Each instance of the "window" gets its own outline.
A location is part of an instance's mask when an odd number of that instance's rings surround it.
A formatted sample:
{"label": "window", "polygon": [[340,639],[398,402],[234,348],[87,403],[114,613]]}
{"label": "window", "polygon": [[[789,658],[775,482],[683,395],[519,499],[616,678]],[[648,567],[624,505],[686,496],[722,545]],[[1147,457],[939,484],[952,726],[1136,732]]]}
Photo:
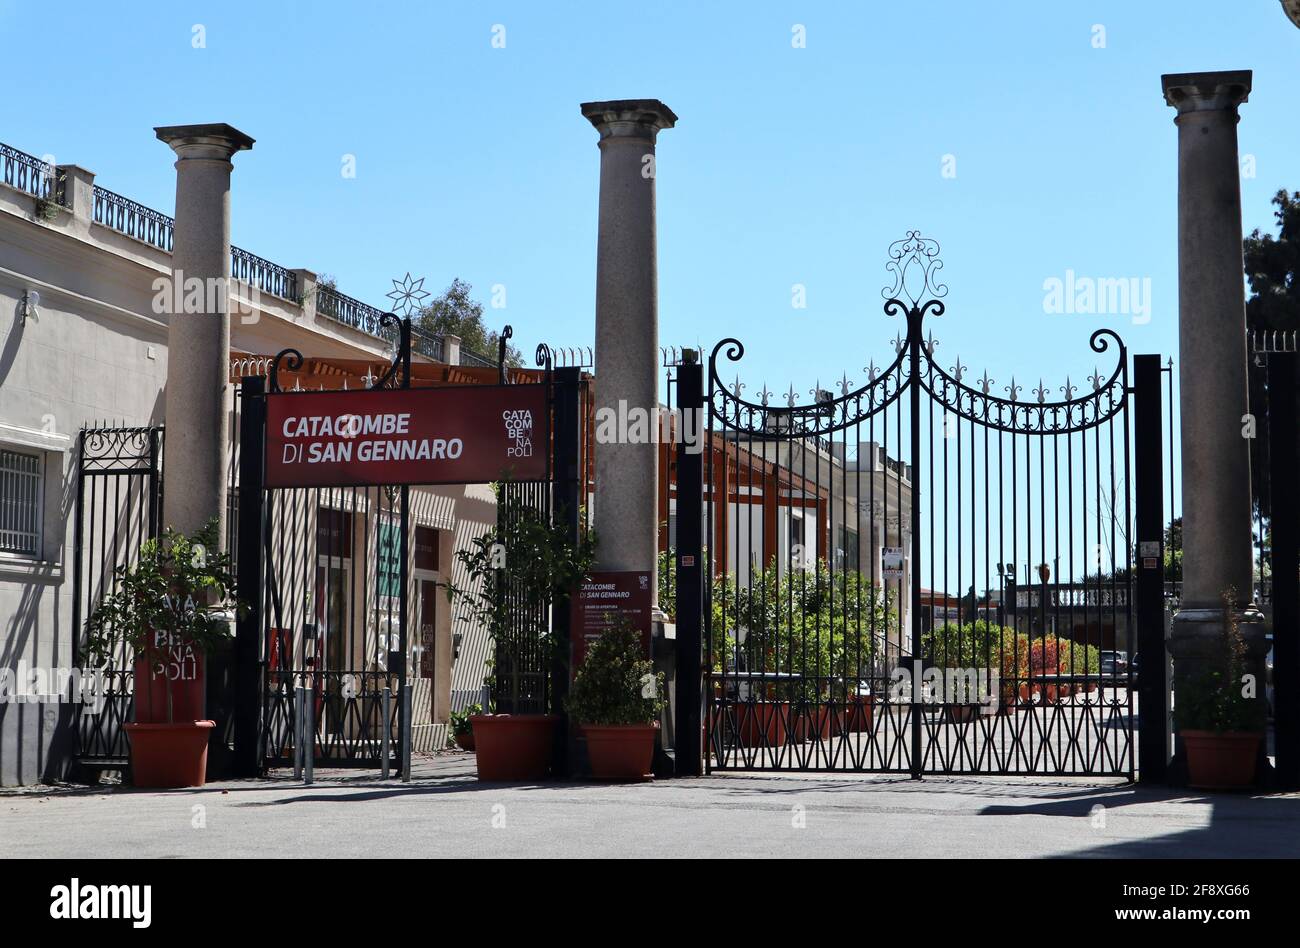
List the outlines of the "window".
{"label": "window", "polygon": [[0,552],[34,557],[39,556],[41,544],[41,518],[43,463],[41,455],[0,449]]}
{"label": "window", "polygon": [[857,532],[853,531],[842,525],[840,529],[841,537],[841,565],[846,570],[855,571],[859,569],[859,540]]}

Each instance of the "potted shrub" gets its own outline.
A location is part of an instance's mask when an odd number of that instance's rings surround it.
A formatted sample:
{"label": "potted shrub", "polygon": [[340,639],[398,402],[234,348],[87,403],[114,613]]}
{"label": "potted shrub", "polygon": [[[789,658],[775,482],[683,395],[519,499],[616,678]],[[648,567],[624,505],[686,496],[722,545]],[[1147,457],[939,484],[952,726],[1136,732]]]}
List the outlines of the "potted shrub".
{"label": "potted shrub", "polygon": [[654,674],[652,663],[644,653],[641,636],[628,622],[622,621],[603,633],[590,647],[583,663],[577,672],[566,703],[570,714],[580,725],[587,744],[592,776],[597,779],[616,780],[645,780],[651,771],[659,717],[663,707],[664,675]]}
{"label": "potted shrub", "polygon": [[1224,609],[1223,633],[1215,653],[1198,672],[1180,681],[1175,693],[1175,722],[1186,752],[1189,785],[1202,789],[1242,789],[1253,786],[1259,749],[1264,733],[1266,712],[1263,701],[1256,695],[1246,696],[1242,680],[1245,673],[1245,645],[1241,635],[1234,606],[1236,599],[1235,588],[1223,593]]}
{"label": "potted shrub", "polygon": [[135,666],[134,721],[125,725],[129,738],[133,784],[140,787],[202,786],[205,782],[208,742],[214,722],[204,718],[204,657],[230,640],[235,588],[229,557],[219,551],[215,519],[192,537],[169,529],[161,537],[144,541],[137,564],[117,568],[115,587],[92,614],[88,623],[89,655],[96,664],[118,653],[123,644],[133,652]]}
{"label": "potted shrub", "polygon": [[472,718],[482,714],[482,707],[478,704],[469,705],[463,712],[451,712],[450,719],[451,742],[463,750],[473,752],[475,748],[475,744],[472,726]]}
{"label": "potted shrub", "polygon": [[526,507],[503,512],[496,529],[482,534],[456,553],[456,560],[465,570],[466,586],[448,585],[449,599],[460,604],[460,618],[482,625],[493,643],[492,673],[487,680],[495,712],[470,716],[479,779],[495,781],[539,780],[546,777],[552,767],[557,716],[529,708],[537,689],[529,689],[529,667],[548,673],[551,668],[549,618],[551,601],[557,592],[572,590],[589,573],[594,557],[595,536],[583,528],[578,543],[571,542],[558,511],[553,520],[540,510]]}

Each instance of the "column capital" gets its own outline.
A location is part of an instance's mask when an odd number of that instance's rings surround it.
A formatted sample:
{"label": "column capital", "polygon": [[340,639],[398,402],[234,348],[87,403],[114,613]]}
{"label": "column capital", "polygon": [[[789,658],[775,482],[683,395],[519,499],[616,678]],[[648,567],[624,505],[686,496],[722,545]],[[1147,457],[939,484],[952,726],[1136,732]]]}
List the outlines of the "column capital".
{"label": "column capital", "polygon": [[1174,74],[1162,75],[1162,87],[1166,103],[1177,110],[1180,116],[1188,113],[1222,111],[1235,113],[1238,106],[1247,101],[1252,85],[1252,70]]}
{"label": "column capital", "polygon": [[225,123],[154,127],[157,138],[170,146],[182,160],[190,159],[229,160],[235,152],[252,149],[255,139]]}
{"label": "column capital", "polygon": [[611,138],[624,138],[655,143],[658,130],[674,127],[677,120],[676,114],[658,99],[632,99],[582,103],[580,107],[583,114],[599,132],[601,142]]}

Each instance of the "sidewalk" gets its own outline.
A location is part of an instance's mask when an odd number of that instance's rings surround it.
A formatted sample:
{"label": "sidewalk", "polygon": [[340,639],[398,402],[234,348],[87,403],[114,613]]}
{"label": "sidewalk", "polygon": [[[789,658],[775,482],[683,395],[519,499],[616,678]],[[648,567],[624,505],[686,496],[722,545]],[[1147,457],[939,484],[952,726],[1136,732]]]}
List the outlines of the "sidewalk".
{"label": "sidewalk", "polygon": [[128,788],[58,787],[0,791],[0,858],[23,857],[509,857],[731,857],[740,856],[841,857],[1293,857],[1300,852],[1300,794],[1259,797],[1148,789],[1113,781],[1038,778],[932,777],[918,783],[905,777],[737,774],[635,785],[556,784],[513,786],[478,783],[469,754],[416,759],[410,784],[382,780],[372,771],[322,771],[308,788],[288,777],[211,784],[201,790],[135,791]]}

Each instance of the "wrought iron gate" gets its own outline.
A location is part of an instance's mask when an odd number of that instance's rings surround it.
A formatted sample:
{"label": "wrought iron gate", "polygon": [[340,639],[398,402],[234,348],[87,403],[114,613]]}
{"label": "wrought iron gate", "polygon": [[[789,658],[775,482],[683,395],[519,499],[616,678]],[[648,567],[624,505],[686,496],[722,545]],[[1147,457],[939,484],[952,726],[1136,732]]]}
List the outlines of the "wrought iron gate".
{"label": "wrought iron gate", "polygon": [[678,500],[678,647],[691,648],[693,605],[682,603],[685,588],[699,596],[706,769],[838,770],[911,773],[1135,775],[1137,679],[1130,659],[1138,646],[1138,556],[1157,592],[1142,611],[1142,621],[1159,623],[1161,558],[1149,515],[1137,540],[1134,503],[1154,504],[1156,540],[1161,536],[1158,357],[1141,356],[1144,401],[1154,408],[1154,464],[1147,444],[1135,483],[1133,405],[1127,349],[1115,331],[1100,328],[1090,336],[1091,351],[1116,359],[1112,368],[1058,388],[973,378],[959,358],[944,366],[925,319],[945,313],[938,244],[913,231],[890,247],[884,312],[906,322],[884,367],[869,363],[860,386],[843,375],[836,392],[813,390],[809,401],[787,392],[781,405],[767,390],[748,398],[739,375],[728,385],[725,363],[740,362],[745,348],[736,338],[719,343],[710,354],[705,392],[689,366],[681,373],[681,410],[702,409],[704,459],[692,466],[679,454],[679,497],[702,494],[699,546],[681,520],[694,514]]}
{"label": "wrought iron gate", "polygon": [[[267,486],[268,413],[275,399],[301,399],[300,412],[314,399],[339,392],[283,392],[280,374],[303,369],[303,356],[290,348],[270,362],[268,379],[244,378],[240,394],[238,588],[249,608],[239,621],[236,637],[235,738],[238,771],[247,775],[275,767],[348,766],[396,769],[408,777],[412,750],[412,679],[436,662],[432,647],[414,635],[416,610],[424,607],[414,583],[421,568],[415,536],[420,515],[431,515],[430,497],[412,480],[388,486],[354,482],[348,475],[331,487]],[[546,406],[530,434],[544,455],[545,478],[501,484],[497,507],[498,523],[529,509],[552,513],[555,490],[576,529],[580,382],[576,370],[561,370],[563,380],[553,380],[550,361],[539,352],[543,383],[530,386],[529,403]],[[519,670],[523,685],[508,702],[495,693],[490,704],[513,713],[547,711],[561,704],[563,683],[557,688],[552,656],[540,638],[515,656],[495,656],[495,672]],[[398,343],[391,366],[376,378],[367,375],[368,391],[412,388],[410,321],[389,313],[380,322],[392,326]],[[546,610],[527,625],[540,631],[564,624],[563,610]],[[526,387],[507,378],[502,345],[499,386]],[[555,461],[567,472],[563,478],[550,476]]]}
{"label": "wrought iron gate", "polygon": [[[73,565],[73,627],[74,667],[83,667],[85,623],[117,581],[117,569],[136,563],[142,542],[159,534],[162,486],[162,426],[123,427],[89,426],[81,430],[78,440]],[[133,656],[123,644],[102,669],[98,669],[102,686],[93,703],[75,705],[74,754],[79,765],[89,767],[127,767],[129,748],[124,724],[131,720],[133,695]]]}

